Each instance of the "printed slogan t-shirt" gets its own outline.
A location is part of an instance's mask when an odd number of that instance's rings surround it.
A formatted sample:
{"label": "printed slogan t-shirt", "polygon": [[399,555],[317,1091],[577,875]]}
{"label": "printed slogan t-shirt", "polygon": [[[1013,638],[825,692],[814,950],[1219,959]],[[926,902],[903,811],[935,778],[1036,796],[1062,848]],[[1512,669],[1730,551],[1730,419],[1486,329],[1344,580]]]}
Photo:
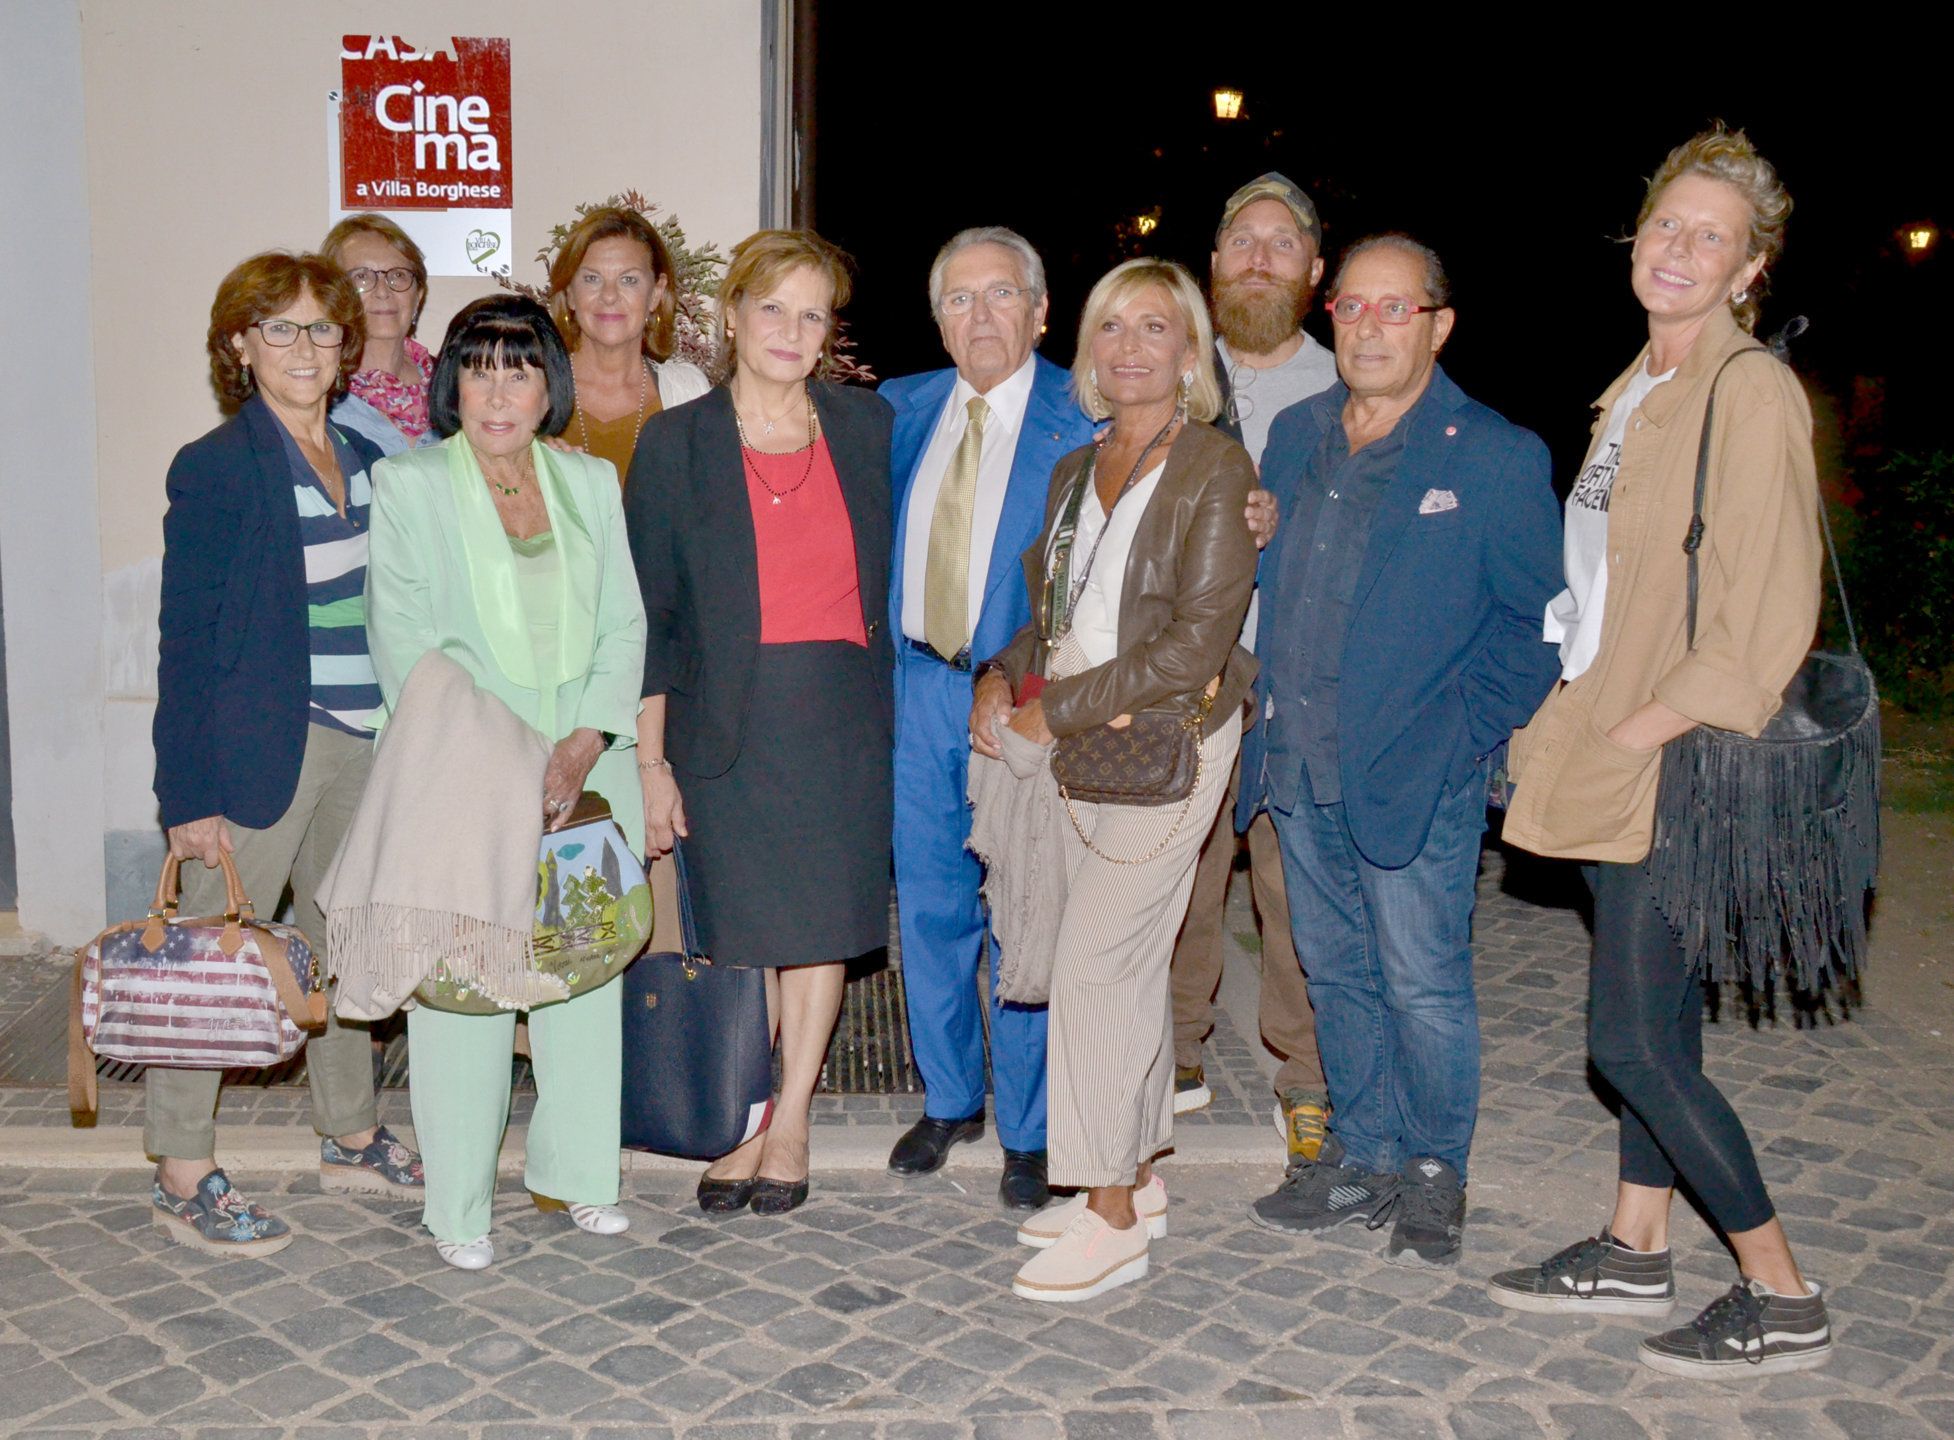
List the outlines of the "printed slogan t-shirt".
{"label": "printed slogan t-shirt", "polygon": [[1590,666],[1598,650],[1607,583],[1608,510],[1628,422],[1655,388],[1675,375],[1674,368],[1660,375],[1650,375],[1646,363],[1617,399],[1565,504],[1564,568],[1568,586],[1548,603],[1544,617],[1543,640],[1559,644],[1563,681],[1573,681]]}

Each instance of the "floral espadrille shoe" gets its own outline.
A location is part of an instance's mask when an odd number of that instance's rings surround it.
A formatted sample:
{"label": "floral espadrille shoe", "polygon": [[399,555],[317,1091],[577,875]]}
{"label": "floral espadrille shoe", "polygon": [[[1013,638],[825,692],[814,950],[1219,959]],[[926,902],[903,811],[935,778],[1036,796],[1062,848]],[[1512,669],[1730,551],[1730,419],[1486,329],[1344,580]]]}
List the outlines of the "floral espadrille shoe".
{"label": "floral espadrille shoe", "polygon": [[288,1247],[294,1237],[286,1224],[236,1192],[222,1169],[213,1169],[198,1182],[195,1196],[185,1199],[167,1192],[159,1180],[152,1184],[152,1222],[171,1240],[217,1256],[267,1256]]}
{"label": "floral espadrille shoe", "polygon": [[373,1141],[361,1149],[348,1149],[329,1136],[321,1141],[320,1181],[322,1190],[330,1194],[371,1193],[416,1200],[424,1196],[424,1171],[420,1156],[397,1139],[385,1126],[377,1127]]}

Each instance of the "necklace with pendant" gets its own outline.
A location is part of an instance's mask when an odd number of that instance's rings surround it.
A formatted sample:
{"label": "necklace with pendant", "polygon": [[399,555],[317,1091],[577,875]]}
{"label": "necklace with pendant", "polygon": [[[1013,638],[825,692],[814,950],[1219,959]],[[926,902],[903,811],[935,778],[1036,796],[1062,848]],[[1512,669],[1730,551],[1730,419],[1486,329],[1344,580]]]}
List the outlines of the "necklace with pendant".
{"label": "necklace with pendant", "polygon": [[[651,372],[650,363],[641,357],[641,391],[634,420],[633,433],[634,438],[642,428],[647,404]],[[573,394],[573,409],[578,425],[581,449],[589,453],[589,442],[584,412]],[[573,391],[576,385],[575,369],[572,365]]]}
{"label": "necklace with pendant", "polygon": [[533,478],[533,464],[525,457],[525,468],[516,485],[512,486],[504,485],[492,477],[488,477],[492,488],[504,496],[513,497],[521,494],[524,488],[523,481]]}
{"label": "necklace with pendant", "polygon": [[[759,453],[749,440],[744,423],[735,405],[735,421],[741,444],[743,461],[751,474],[771,496],[773,505],[779,506],[785,497],[798,491],[807,481],[811,474],[818,442],[818,419],[812,400],[811,391],[804,391],[807,412],[808,444],[804,447],[807,458],[800,479],[784,490],[777,490],[771,485],[753,457]],[[763,428],[763,434],[771,433],[773,426]]]}
{"label": "necklace with pendant", "polygon": [[756,406],[761,421],[760,432],[763,436],[772,436],[775,432],[778,421],[785,418],[786,413],[793,408],[791,401],[789,406],[784,409],[778,417],[767,418],[764,410]]}

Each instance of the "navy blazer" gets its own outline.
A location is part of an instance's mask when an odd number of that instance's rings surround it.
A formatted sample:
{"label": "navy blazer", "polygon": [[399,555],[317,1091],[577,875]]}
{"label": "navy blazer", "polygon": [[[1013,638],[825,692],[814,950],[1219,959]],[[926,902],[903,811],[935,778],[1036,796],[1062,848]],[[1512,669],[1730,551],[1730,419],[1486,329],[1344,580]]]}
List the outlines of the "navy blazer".
{"label": "navy blazer", "polygon": [[[1537,436],[1469,398],[1437,367],[1427,394],[1411,416],[1402,455],[1373,518],[1342,659],[1338,712],[1341,787],[1347,819],[1357,848],[1376,866],[1402,867],[1421,852],[1439,800],[1465,782],[1477,763],[1531,717],[1559,674],[1558,650],[1541,639],[1545,607],[1563,585],[1560,509],[1551,487],[1549,451]],[[1257,654],[1267,657],[1298,602],[1279,585],[1286,546],[1311,542],[1321,502],[1321,488],[1302,483],[1304,469],[1349,395],[1342,383],[1284,410],[1274,422],[1260,472],[1263,485],[1276,494],[1282,519],[1260,563],[1261,604]],[[1243,829],[1265,803],[1270,666],[1264,663],[1256,690],[1253,727],[1244,738],[1236,824]]]}
{"label": "navy blazer", "polygon": [[[1072,397],[1070,372],[1040,357],[1034,357],[1034,378],[1017,439],[1004,501],[990,553],[982,607],[974,619],[970,653],[981,660],[1002,650],[1029,618],[1028,600],[1019,576],[1018,557],[1041,534],[1049,482],[1058,459],[1092,439],[1093,424]],[[914,479],[959,373],[952,368],[889,380],[878,391],[894,408],[892,455],[894,489],[892,575],[888,621],[892,638],[901,636],[907,515]]]}
{"label": "navy blazer", "polygon": [[[666,754],[677,771],[711,778],[726,773],[740,753],[760,638],[760,605],[756,541],[730,392],[722,384],[700,398],[652,416],[639,435],[624,496],[627,532],[648,619],[643,695],[666,695]],[[891,529],[889,476],[890,408],[873,392],[826,382],[810,382],[815,407],[832,456],[853,532],[865,630],[885,723],[893,727],[893,652],[886,622]],[[793,717],[774,716],[767,723],[793,724]]]}
{"label": "navy blazer", "polygon": [[[154,788],[166,828],[219,814],[247,828],[266,828],[284,815],[295,793],[309,725],[311,686],[305,567],[290,465],[281,427],[261,397],[254,395],[236,415],[178,452],[168,472],[161,593],[158,698],[152,730],[156,759]],[[366,470],[382,458],[379,449],[358,433],[335,427]]]}

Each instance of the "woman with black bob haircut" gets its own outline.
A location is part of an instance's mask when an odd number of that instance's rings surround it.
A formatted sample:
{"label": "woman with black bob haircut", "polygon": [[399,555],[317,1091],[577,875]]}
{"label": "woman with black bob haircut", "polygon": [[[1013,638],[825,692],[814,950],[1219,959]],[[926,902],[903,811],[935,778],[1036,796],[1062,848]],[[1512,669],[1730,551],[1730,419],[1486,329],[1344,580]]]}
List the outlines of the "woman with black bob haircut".
{"label": "woman with black bob haircut", "polygon": [[[443,442],[377,464],[367,594],[371,642],[383,705],[390,714],[416,661],[438,649],[553,745],[537,804],[549,829],[562,824],[585,787],[601,793],[634,850],[643,850],[642,803],[633,754],[645,639],[644,614],[625,538],[619,488],[609,463],[544,444],[567,425],[575,398],[569,356],[548,311],[526,296],[496,295],[465,306],[449,327],[431,385],[430,417]],[[498,1151],[507,1116],[515,1013],[459,1014],[421,1004],[409,1013],[414,1120],[429,1172],[424,1220],[444,1261],[461,1269],[482,1269],[494,1260],[489,1230]],[[542,1207],[565,1210],[587,1232],[614,1236],[628,1228],[619,1200],[620,989],[614,982],[532,1011],[529,1022],[538,1100],[530,1128],[526,1182]],[[468,838],[456,835],[454,864],[469,863]]]}

